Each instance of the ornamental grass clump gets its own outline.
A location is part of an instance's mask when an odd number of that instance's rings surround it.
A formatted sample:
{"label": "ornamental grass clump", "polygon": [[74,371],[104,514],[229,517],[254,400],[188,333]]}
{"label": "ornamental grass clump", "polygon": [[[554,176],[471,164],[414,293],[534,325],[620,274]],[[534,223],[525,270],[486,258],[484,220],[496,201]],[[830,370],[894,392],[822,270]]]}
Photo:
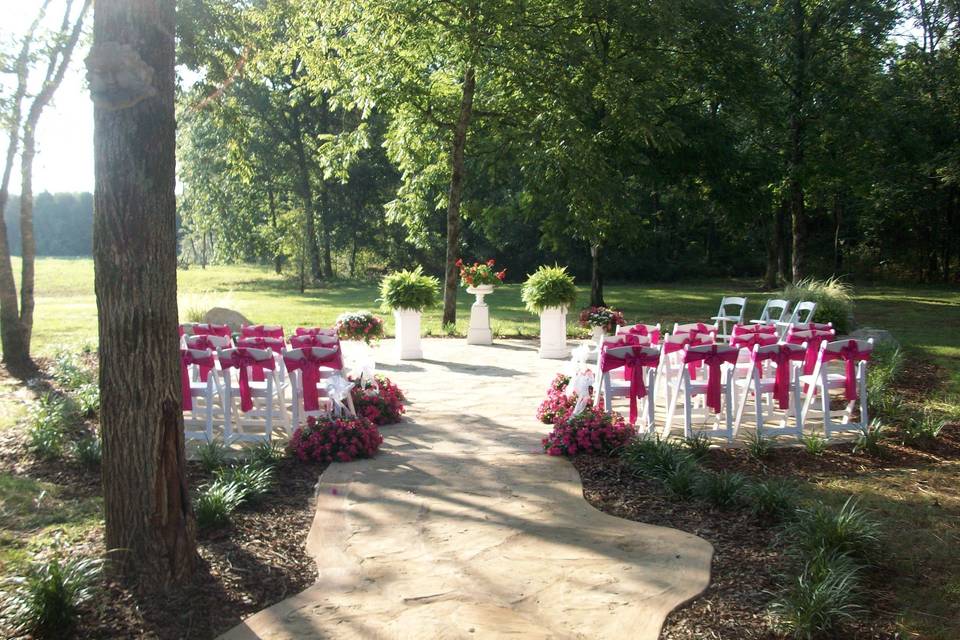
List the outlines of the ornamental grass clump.
{"label": "ornamental grass clump", "polygon": [[67,432],[74,418],[73,413],[66,398],[50,393],[43,396],[30,408],[29,417],[29,423],[26,431],[27,435],[27,449],[32,453],[45,460],[52,460],[62,457],[67,441]]}
{"label": "ornamental grass clump", "polygon": [[724,470],[714,473],[705,473],[700,476],[695,487],[695,495],[717,509],[726,510],[739,506],[743,501],[743,493],[747,485],[747,479],[741,474]]}
{"label": "ornamental grass clump", "polygon": [[696,460],[691,453],[684,448],[681,444],[654,436],[637,439],[625,447],[620,457],[623,464],[635,474],[662,479],[683,463]]}
{"label": "ornamental grass clump", "polygon": [[208,473],[214,473],[226,464],[227,454],[226,446],[219,439],[214,439],[210,441],[202,443],[197,447],[197,459],[202,468]]}
{"label": "ornamental grass clump", "polygon": [[89,468],[98,468],[102,460],[102,453],[100,440],[96,434],[92,433],[83,436],[74,443],[73,450],[78,461],[85,466]]}
{"label": "ornamental grass clump", "polygon": [[756,482],[750,485],[745,489],[744,494],[752,513],[761,520],[771,523],[781,521],[794,512],[797,498],[797,491],[794,483],[787,480],[773,478]]}
{"label": "ornamental grass clump", "polygon": [[853,327],[853,293],[850,286],[838,278],[832,277],[825,280],[818,280],[809,278],[787,286],[782,294],[784,299],[789,300],[794,307],[800,301],[814,301],[817,305],[814,315],[814,321],[822,323],[832,322],[837,335],[847,334]]}
{"label": "ornamental grass clump", "polygon": [[880,538],[879,527],[858,504],[853,498],[849,498],[839,509],[823,504],[818,504],[797,511],[797,517],[791,521],[786,530],[786,534],[804,558],[812,558],[820,554],[836,553],[849,555],[854,558],[866,560],[874,556],[879,546]]}
{"label": "ornamental grass clump", "polygon": [[621,415],[616,413],[608,413],[599,408],[587,407],[580,413],[557,422],[549,435],[542,440],[543,448],[551,456],[572,456],[591,453],[608,454],[623,447],[636,437],[636,427],[626,423]]}
{"label": "ornamental grass clump", "polygon": [[576,301],[577,293],[574,278],[568,274],[565,267],[553,266],[541,266],[533,274],[529,275],[522,287],[522,299],[528,311],[537,314],[541,313],[548,308],[571,308]]}
{"label": "ornamental grass clump", "polygon": [[248,463],[239,466],[222,468],[217,473],[218,480],[226,484],[234,484],[240,493],[239,502],[256,502],[271,490],[275,482],[274,471],[273,467],[256,465],[252,463]]}
{"label": "ornamental grass clump", "polygon": [[417,269],[396,271],[385,276],[381,282],[380,291],[382,304],[386,310],[405,310],[421,312],[435,306],[439,299],[439,290],[440,284],[437,278],[423,274],[422,267],[418,266]]}
{"label": "ornamental grass clump", "polygon": [[373,457],[377,452],[383,439],[375,424],[363,417],[340,417],[322,416],[318,418],[308,417],[306,425],[296,428],[289,442],[289,449],[300,461],[326,463],[335,462],[348,462],[356,459]]}
{"label": "ornamental grass clump", "polygon": [[404,403],[406,399],[400,388],[385,376],[377,374],[374,381],[365,380],[357,381],[351,392],[354,407],[356,414],[379,426],[399,423],[405,411]]}
{"label": "ornamental grass clump", "polygon": [[229,523],[231,515],[244,502],[245,489],[238,483],[221,478],[212,483],[200,486],[193,502],[194,512],[198,527],[202,529],[209,529],[223,526]]}

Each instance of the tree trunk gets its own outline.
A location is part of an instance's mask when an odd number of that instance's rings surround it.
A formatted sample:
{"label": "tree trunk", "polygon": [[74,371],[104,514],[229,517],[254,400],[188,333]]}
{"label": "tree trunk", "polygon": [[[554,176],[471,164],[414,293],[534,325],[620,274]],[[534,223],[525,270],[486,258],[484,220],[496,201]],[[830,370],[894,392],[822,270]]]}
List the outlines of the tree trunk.
{"label": "tree trunk", "polygon": [[788,266],[789,254],[786,241],[787,233],[787,224],[788,206],[787,202],[784,198],[779,204],[776,211],[774,234],[775,250],[777,255],[779,280],[781,283],[790,281],[789,264]]}
{"label": "tree trunk", "polygon": [[21,156],[21,184],[20,207],[21,253],[20,313],[20,329],[25,350],[29,353],[32,333],[34,304],[36,244],[33,222],[33,209],[34,199],[32,187],[32,171],[36,148],[34,125],[28,120],[24,128],[23,149]]}
{"label": "tree trunk", "polygon": [[450,162],[451,176],[448,197],[447,221],[446,256],[444,292],[443,324],[453,324],[456,320],[456,305],[458,270],[455,264],[459,256],[460,224],[460,210],[462,199],[465,175],[465,149],[468,129],[472,118],[475,87],[475,73],[473,67],[468,67],[464,74],[460,110],[452,141]]}
{"label": "tree trunk", "polygon": [[764,289],[768,290],[772,290],[776,288],[778,284],[778,266],[779,262],[777,234],[778,225],[775,223],[779,214],[775,210],[766,225],[765,234],[767,236],[766,247],[766,264],[763,285]]}
{"label": "tree trunk", "polygon": [[603,285],[602,274],[600,268],[600,260],[599,256],[601,248],[599,244],[591,244],[590,248],[591,260],[591,283],[590,306],[606,306],[603,296]]}
{"label": "tree trunk", "polygon": [[806,68],[807,64],[806,13],[802,0],[793,0],[792,24],[793,32],[793,96],[790,117],[790,135],[788,189],[788,195],[790,206],[792,237],[791,268],[791,277],[794,284],[804,277],[806,232],[804,190],[801,178],[804,160],[804,140],[805,118],[803,113],[806,97]]}
{"label": "tree trunk", "polygon": [[315,225],[315,200],[303,140],[303,136],[298,113],[294,113],[292,120],[294,124],[294,133],[295,150],[297,157],[297,173],[301,195],[304,204],[305,224],[305,229],[311,276],[314,281],[320,280],[322,276],[320,261],[320,255]]}
{"label": "tree trunk", "polygon": [[112,571],[162,587],[188,581],[198,562],[195,540],[195,526],[186,479],[177,331],[174,64],[175,0],[96,0],[93,43],[87,64],[94,107],[95,187],[94,254],[99,333],[101,408],[100,416],[103,448],[102,475],[107,549],[111,550]]}
{"label": "tree trunk", "polygon": [[281,274],[283,265],[284,257],[282,250],[282,246],[279,242],[279,232],[276,209],[276,202],[275,193],[272,187],[268,187],[268,205],[271,218],[271,223],[274,233],[274,239],[277,244],[275,248],[274,261],[274,266],[276,274]]}
{"label": "tree trunk", "polygon": [[841,230],[843,219],[843,207],[841,195],[838,193],[834,194],[833,209],[834,237],[834,275],[838,276],[842,270],[843,260],[841,237]]}
{"label": "tree trunk", "polygon": [[329,210],[329,194],[327,189],[324,185],[320,195],[321,204],[320,209],[320,220],[322,227],[323,249],[323,263],[325,276],[330,279],[334,278],[334,273],[332,263],[331,236],[331,228]]}

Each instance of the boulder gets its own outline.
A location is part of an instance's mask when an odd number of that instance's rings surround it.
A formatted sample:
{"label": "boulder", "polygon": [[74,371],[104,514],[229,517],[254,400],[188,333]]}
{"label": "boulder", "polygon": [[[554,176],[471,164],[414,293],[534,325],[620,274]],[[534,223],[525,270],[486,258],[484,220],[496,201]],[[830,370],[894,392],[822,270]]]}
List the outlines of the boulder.
{"label": "boulder", "polygon": [[851,337],[861,340],[873,338],[875,345],[885,344],[889,344],[896,348],[900,346],[899,342],[896,340],[888,330],[864,327],[851,332]]}
{"label": "boulder", "polygon": [[233,332],[239,332],[242,325],[249,325],[253,323],[240,313],[236,311],[219,307],[214,307],[207,312],[204,319],[206,323],[211,324],[228,325]]}

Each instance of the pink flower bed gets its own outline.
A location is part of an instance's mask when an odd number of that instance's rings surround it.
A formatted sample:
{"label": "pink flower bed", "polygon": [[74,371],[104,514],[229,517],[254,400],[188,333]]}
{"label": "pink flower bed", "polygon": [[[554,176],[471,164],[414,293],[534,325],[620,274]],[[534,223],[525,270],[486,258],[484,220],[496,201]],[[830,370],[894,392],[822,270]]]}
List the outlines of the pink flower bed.
{"label": "pink flower bed", "polygon": [[346,417],[342,418],[328,417],[315,418],[309,417],[306,425],[296,428],[288,445],[291,451],[296,457],[305,462],[348,462],[356,459],[374,457],[383,439],[375,424],[363,417]]}
{"label": "pink flower bed", "polygon": [[377,384],[365,383],[362,387],[358,384],[351,391],[354,407],[358,416],[364,417],[376,425],[394,424],[400,422],[405,409],[404,405],[405,397],[402,391],[387,377],[380,375],[376,375]]}
{"label": "pink flower bed", "polygon": [[637,436],[636,426],[627,424],[621,415],[616,413],[606,413],[602,409],[587,407],[580,413],[557,422],[549,435],[541,441],[547,454],[555,456],[572,456],[589,453],[607,454],[627,444]]}
{"label": "pink flower bed", "polygon": [[[537,419],[546,424],[553,424],[560,420],[567,418],[576,404],[577,400],[576,394],[566,395],[566,389],[570,381],[570,377],[563,374],[557,374],[548,389],[546,398],[542,401],[537,410],[536,415]],[[592,405],[592,397],[587,400],[588,406]]]}

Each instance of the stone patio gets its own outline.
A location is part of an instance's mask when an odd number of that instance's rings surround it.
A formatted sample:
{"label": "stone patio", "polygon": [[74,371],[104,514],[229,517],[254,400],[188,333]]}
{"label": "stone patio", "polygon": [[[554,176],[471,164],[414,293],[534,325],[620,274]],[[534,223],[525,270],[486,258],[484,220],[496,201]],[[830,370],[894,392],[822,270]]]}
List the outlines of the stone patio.
{"label": "stone patio", "polygon": [[709,583],[712,547],[702,539],[680,531],[626,521],[603,514],[586,503],[578,475],[568,460],[544,456],[539,442],[548,429],[533,416],[550,380],[563,363],[538,359],[535,342],[503,340],[492,346],[467,346],[463,340],[425,339],[424,360],[397,363],[389,340],[377,350],[378,370],[394,379],[410,400],[406,421],[384,429],[385,443],[376,459],[331,465],[319,482],[316,516],[306,546],[316,559],[320,577],[314,586],[253,616],[221,637],[233,640],[260,638],[617,638],[656,638],[668,612],[703,591]]}

